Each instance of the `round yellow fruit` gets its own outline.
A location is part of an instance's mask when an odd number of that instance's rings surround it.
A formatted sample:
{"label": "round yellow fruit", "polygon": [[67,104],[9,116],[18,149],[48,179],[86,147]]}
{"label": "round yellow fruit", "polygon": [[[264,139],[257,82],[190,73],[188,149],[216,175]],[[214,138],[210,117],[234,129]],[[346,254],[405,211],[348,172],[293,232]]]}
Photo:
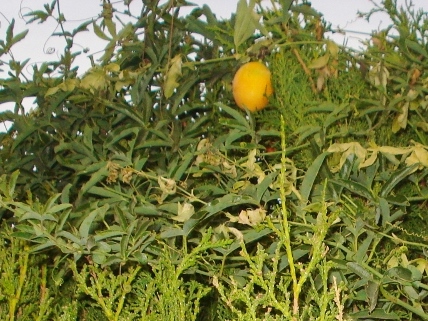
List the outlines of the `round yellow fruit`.
{"label": "round yellow fruit", "polygon": [[233,80],[232,85],[233,96],[237,105],[241,108],[250,110],[252,112],[258,111],[264,109],[268,103],[268,97],[273,93],[273,89],[271,81],[271,74],[269,69],[261,62],[250,62],[241,66],[236,73]]}

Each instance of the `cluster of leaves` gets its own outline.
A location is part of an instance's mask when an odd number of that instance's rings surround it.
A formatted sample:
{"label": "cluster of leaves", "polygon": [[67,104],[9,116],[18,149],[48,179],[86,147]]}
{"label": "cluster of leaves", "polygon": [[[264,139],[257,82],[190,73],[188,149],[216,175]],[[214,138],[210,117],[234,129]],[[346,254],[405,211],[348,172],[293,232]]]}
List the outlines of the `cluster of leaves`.
{"label": "cluster of leaves", "polygon": [[[204,252],[212,246],[222,246],[222,244],[210,241],[210,233],[206,234],[199,245],[191,252],[180,256],[180,263],[175,263],[176,252],[171,250],[165,243],[157,265],[152,265],[152,271],[143,270],[143,265],[125,265],[119,271],[112,265],[102,267],[93,263],[79,265],[74,261],[67,262],[67,267],[57,264],[53,267],[46,263],[46,257],[31,255],[28,247],[23,241],[11,236],[11,229],[2,230],[2,238],[6,243],[1,244],[0,269],[3,279],[0,285],[1,292],[0,301],[0,314],[3,320],[61,320],[65,321],[84,320],[195,320],[200,310],[200,302],[210,290],[207,286],[194,280],[185,283],[182,278],[183,272],[194,266]],[[73,279],[63,278],[68,270],[72,272]]]}
{"label": "cluster of leaves", "polygon": [[[39,279],[45,289],[74,293],[66,304],[46,295],[27,296],[28,301],[44,299],[52,310],[37,312],[41,319],[65,305],[63,320],[96,318],[110,320],[128,319],[205,320],[264,320],[427,319],[425,300],[428,261],[423,253],[427,245],[407,240],[400,225],[405,219],[411,202],[423,205],[426,198],[427,152],[425,137],[425,46],[417,36],[425,31],[421,13],[397,10],[396,2],[387,1],[378,10],[387,10],[401,36],[389,37],[388,30],[374,38],[373,44],[360,58],[323,37],[326,26],[317,12],[306,3],[276,0],[273,10],[239,0],[236,14],[230,20],[218,20],[206,5],[182,18],[179,9],[189,3],[144,1],[138,18],[105,0],[100,17],[62,34],[67,44],[60,61],[33,66],[33,80],[22,81],[22,70],[28,62],[9,61],[10,78],[1,80],[0,102],[15,102],[16,111],[0,113],[1,120],[14,122],[9,132],[0,134],[0,210],[4,239],[25,243],[25,247],[6,246],[13,257],[33,257],[34,252],[50,254],[36,262],[50,271],[55,282],[46,287],[46,273]],[[237,63],[265,57],[272,69],[275,91],[271,107],[255,116],[232,107],[230,82]],[[107,44],[99,62],[79,78],[72,61],[80,53],[73,50],[74,36],[89,29]],[[56,2],[30,14],[35,22],[53,18],[62,24],[64,17],[54,15]],[[25,279],[38,279],[24,271],[16,286],[4,283],[18,301]],[[25,33],[13,37],[13,23],[2,46],[4,56]],[[15,304],[0,296],[0,303],[8,307],[6,316],[11,320],[20,313]],[[28,114],[22,113],[22,99],[33,96],[38,108]],[[8,268],[6,256],[0,263],[0,272],[12,276],[19,271],[17,264]],[[280,152],[266,151],[267,144],[276,147]],[[419,239],[426,236],[406,231]],[[90,308],[74,301],[83,299]],[[20,256],[11,250],[21,248]],[[370,70],[361,74],[362,65]],[[388,57],[401,60],[393,64]]]}

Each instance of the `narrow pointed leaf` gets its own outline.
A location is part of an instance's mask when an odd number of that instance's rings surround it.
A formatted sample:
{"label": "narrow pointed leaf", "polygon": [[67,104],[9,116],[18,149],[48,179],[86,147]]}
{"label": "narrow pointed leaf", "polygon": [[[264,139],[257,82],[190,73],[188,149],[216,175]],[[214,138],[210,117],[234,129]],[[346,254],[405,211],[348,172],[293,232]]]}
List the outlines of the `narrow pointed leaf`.
{"label": "narrow pointed leaf", "polygon": [[313,187],[314,182],[317,177],[326,157],[332,153],[326,152],[324,152],[318,156],[310,166],[306,172],[305,176],[302,182],[300,189],[300,193],[304,201],[310,200],[309,199],[309,197]]}
{"label": "narrow pointed leaf", "polygon": [[359,264],[354,262],[349,262],[346,264],[350,271],[356,274],[362,278],[362,279],[373,280],[373,275]]}
{"label": "narrow pointed leaf", "polygon": [[353,193],[354,193],[371,201],[375,202],[376,200],[375,196],[373,194],[368,188],[363,185],[359,183],[347,180],[341,179],[332,179],[331,182],[348,190]]}
{"label": "narrow pointed leaf", "polygon": [[250,130],[249,121],[238,111],[222,103],[216,103],[216,105],[222,109],[225,112],[231,116],[241,125]]}
{"label": "narrow pointed leaf", "polygon": [[97,208],[88,214],[86,218],[84,219],[79,228],[79,233],[81,238],[86,240],[88,236],[90,231],[91,226],[95,219],[104,217],[105,214],[109,208],[109,204],[106,204],[101,207]]}
{"label": "narrow pointed leaf", "polygon": [[412,166],[406,167],[399,171],[394,172],[387,181],[382,188],[379,194],[380,197],[384,197],[388,196],[392,189],[404,179],[414,172],[415,170],[419,165],[420,164],[413,164]]}

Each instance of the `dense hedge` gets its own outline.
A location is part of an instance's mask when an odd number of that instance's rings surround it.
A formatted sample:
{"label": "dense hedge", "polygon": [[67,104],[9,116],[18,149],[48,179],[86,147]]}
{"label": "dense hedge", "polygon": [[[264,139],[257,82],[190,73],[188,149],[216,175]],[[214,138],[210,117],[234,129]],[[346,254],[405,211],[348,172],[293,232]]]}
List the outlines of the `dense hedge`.
{"label": "dense hedge", "polygon": [[[179,13],[185,2],[160,4],[156,1],[144,1],[136,13],[124,4],[105,1],[98,19],[84,22],[74,30],[66,30],[56,1],[29,15],[35,23],[54,18],[63,28],[61,34],[67,44],[59,61],[33,65],[32,79],[23,80],[22,73],[28,62],[16,62],[10,52],[18,41],[24,41],[25,33],[14,35],[12,22],[0,47],[0,54],[10,70],[9,76],[1,80],[0,103],[15,102],[15,112],[1,112],[0,121],[12,121],[11,129],[0,134],[0,212],[2,241],[0,255],[0,314],[3,320],[364,320],[379,319],[427,320],[426,306],[428,262],[426,256],[425,208],[428,159],[427,124],[427,78],[426,13],[396,6],[396,1],[386,1],[369,15],[385,11],[394,22],[388,29],[377,32],[364,52],[356,52],[324,38],[330,26],[307,2],[273,1],[273,8],[239,0],[236,14],[227,20],[218,20],[207,5],[183,17]],[[231,91],[231,80],[239,65],[250,60],[263,60],[270,68],[275,91],[266,110],[249,114],[235,106]],[[75,50],[74,37],[88,30],[107,42],[103,56],[81,78],[73,61],[80,53]],[[29,113],[22,112],[22,99],[32,97],[38,107]]]}

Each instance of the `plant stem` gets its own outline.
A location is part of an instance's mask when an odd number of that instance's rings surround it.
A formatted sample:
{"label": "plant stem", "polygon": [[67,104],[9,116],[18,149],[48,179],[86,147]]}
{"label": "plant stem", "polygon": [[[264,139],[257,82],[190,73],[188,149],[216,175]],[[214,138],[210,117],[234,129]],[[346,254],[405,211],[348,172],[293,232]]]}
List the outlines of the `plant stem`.
{"label": "plant stem", "polygon": [[392,295],[385,289],[384,288],[382,284],[380,284],[380,288],[379,286],[380,291],[385,298],[389,301],[399,305],[417,315],[421,317],[422,317],[422,319],[426,320],[428,319],[428,315],[426,314],[422,311],[414,307],[403,301]]}
{"label": "plant stem", "polygon": [[397,237],[396,235],[392,236],[388,235],[379,231],[377,233],[382,236],[390,239],[395,243],[401,243],[401,244],[413,246],[423,248],[428,248],[428,245],[423,243],[407,241]]}
{"label": "plant stem", "polygon": [[284,244],[286,249],[286,253],[289,264],[290,270],[290,274],[292,279],[293,285],[293,315],[296,316],[298,315],[299,307],[299,290],[292,250],[291,245],[290,232],[290,228],[287,216],[288,212],[286,204],[286,192],[284,187],[286,182],[286,152],[285,121],[283,115],[281,115],[281,138],[282,156],[281,160],[282,166],[281,165],[280,188],[281,201],[282,217],[282,223],[283,231],[285,238]]}
{"label": "plant stem", "polygon": [[10,321],[14,321],[15,319],[15,311],[18,303],[21,297],[23,287],[26,280],[28,266],[29,256],[29,250],[28,246],[25,246],[23,256],[18,259],[19,264],[20,268],[20,273],[18,287],[16,290],[15,296],[14,297],[10,299],[9,314],[9,319]]}
{"label": "plant stem", "polygon": [[183,64],[184,67],[189,66],[201,65],[213,63],[219,62],[236,59],[236,57],[232,56],[224,56],[226,57],[215,58],[202,61],[194,61],[188,62]]}
{"label": "plant stem", "polygon": [[308,77],[308,79],[310,83],[311,88],[314,94],[316,94],[318,91],[316,87],[315,83],[311,75],[311,73],[310,71],[301,57],[298,50],[294,47],[292,50],[293,54],[294,54],[301,65],[305,73]]}
{"label": "plant stem", "polygon": [[120,312],[121,313],[124,306],[126,295],[126,294],[130,292],[132,288],[132,284],[141,268],[139,264],[130,275],[122,287],[123,294],[121,295],[115,315],[115,320],[119,320],[120,316]]}

